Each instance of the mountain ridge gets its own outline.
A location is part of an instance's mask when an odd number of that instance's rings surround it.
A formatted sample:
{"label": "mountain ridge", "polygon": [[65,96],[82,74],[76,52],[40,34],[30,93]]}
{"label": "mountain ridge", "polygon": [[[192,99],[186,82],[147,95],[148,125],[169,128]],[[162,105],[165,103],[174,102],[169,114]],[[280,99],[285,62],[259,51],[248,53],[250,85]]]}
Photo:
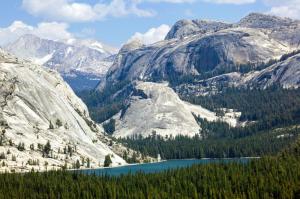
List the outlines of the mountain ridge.
{"label": "mountain ridge", "polygon": [[[116,57],[115,61],[109,70],[104,81],[99,86],[100,90],[107,84],[113,84],[123,81],[141,80],[148,81],[168,81],[172,78],[184,75],[197,75],[209,72],[215,73],[219,71],[236,70],[241,67],[248,65],[255,67],[274,59],[279,59],[282,55],[293,52],[299,48],[300,40],[299,34],[300,30],[300,22],[295,20],[287,19],[254,13],[247,16],[238,23],[223,29],[204,34],[196,32],[188,37],[184,37],[174,40],[174,39],[162,41],[151,45],[145,46],[139,45],[130,50],[120,52]],[[267,26],[268,29],[264,29],[260,26],[266,27],[266,24],[272,24]],[[253,20],[257,15],[257,21]],[[172,28],[169,33],[173,33]],[[254,24],[254,29],[251,24]]]}
{"label": "mountain ridge", "polygon": [[[39,170],[46,170],[48,166],[52,169],[57,169],[65,167],[72,168],[78,160],[81,168],[96,167],[103,166],[104,160],[106,155],[110,155],[114,166],[127,163],[119,156],[107,145],[102,142],[104,136],[101,128],[91,120],[86,106],[74,93],[69,86],[65,83],[58,73],[54,71],[15,57],[0,49],[0,90],[1,94],[0,99],[1,109],[0,113],[1,145],[1,152],[6,154],[4,162],[6,166],[2,166],[1,170],[29,171],[30,169]],[[48,141],[50,146],[45,153],[45,147]]]}
{"label": "mountain ridge", "polygon": [[112,63],[111,57],[116,53],[116,49],[106,45],[104,45],[94,40],[82,40],[74,39],[66,41],[56,41],[40,38],[34,35],[26,34],[17,39],[16,41],[5,46],[4,49],[18,57],[28,59],[38,64],[43,65],[49,68],[57,70],[72,87],[76,91],[84,89],[93,89],[104,76]]}
{"label": "mountain ridge", "polygon": [[[300,29],[300,21],[272,16],[258,13],[253,13],[245,17],[235,24],[198,20],[199,26],[195,25],[196,21],[181,20],[173,26],[165,40],[146,46],[138,42],[127,44],[119,51],[113,64],[107,73],[105,79],[98,86],[97,91],[109,93],[108,88],[113,88],[113,93],[109,98],[112,102],[117,104],[114,108],[113,113],[121,111],[123,117],[114,115],[105,119],[114,118],[116,122],[116,136],[128,135],[120,129],[122,125],[131,130],[130,125],[141,118],[135,116],[132,106],[145,108],[151,104],[137,105],[146,101],[142,98],[133,98],[128,85],[132,85],[136,82],[153,83],[161,86],[166,82],[182,100],[190,96],[205,95],[213,95],[220,92],[224,89],[233,87],[242,88],[259,88],[263,89],[278,84],[285,88],[298,88],[299,83],[298,62],[297,54],[299,47],[300,38],[298,33]],[[158,116],[155,107],[147,114],[151,119],[145,121],[151,124]],[[192,30],[182,31],[184,35],[180,36],[180,28],[186,29],[186,22],[188,30],[190,23],[195,23]],[[150,97],[153,107],[164,106]],[[139,131],[144,128],[148,136],[154,128],[150,130],[144,125]],[[176,126],[176,123],[166,128],[166,132]],[[174,108],[168,111],[174,113],[178,110]],[[164,100],[170,102],[175,99],[170,98]],[[140,121],[136,126],[142,125],[144,121]],[[182,28],[177,26],[183,22]],[[136,87],[132,86],[132,94]],[[115,90],[116,88],[120,91],[121,95]],[[105,109],[106,104],[100,104]],[[191,119],[185,122],[195,122]],[[186,109],[187,112],[192,113],[191,110]],[[170,116],[170,120],[177,118]],[[129,108],[123,108],[127,106],[129,101]],[[123,87],[127,92],[122,92]],[[222,114],[227,113],[223,110]]]}

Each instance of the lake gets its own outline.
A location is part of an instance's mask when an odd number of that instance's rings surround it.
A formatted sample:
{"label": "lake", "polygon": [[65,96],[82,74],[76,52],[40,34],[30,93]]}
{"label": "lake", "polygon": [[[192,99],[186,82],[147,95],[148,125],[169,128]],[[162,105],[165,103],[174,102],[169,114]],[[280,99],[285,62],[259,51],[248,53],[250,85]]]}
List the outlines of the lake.
{"label": "lake", "polygon": [[165,170],[172,169],[187,167],[191,166],[195,164],[199,164],[220,163],[224,163],[235,162],[246,163],[251,159],[249,158],[233,158],[231,159],[193,159],[173,160],[169,160],[156,163],[149,163],[143,164],[129,165],[117,167],[109,168],[92,169],[84,170],[80,170],[78,171],[85,174],[89,174],[104,175],[109,175],[118,176],[118,175],[131,173],[133,174],[137,172],[151,173],[160,172]]}

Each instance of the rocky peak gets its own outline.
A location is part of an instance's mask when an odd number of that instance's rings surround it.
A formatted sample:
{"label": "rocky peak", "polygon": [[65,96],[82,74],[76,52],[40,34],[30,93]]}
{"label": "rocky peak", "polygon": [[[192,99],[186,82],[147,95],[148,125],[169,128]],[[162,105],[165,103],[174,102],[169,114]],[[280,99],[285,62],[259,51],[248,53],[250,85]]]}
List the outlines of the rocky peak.
{"label": "rocky peak", "polygon": [[275,16],[259,13],[250,13],[250,14],[240,20],[237,25],[241,27],[254,28],[268,29],[272,29],[280,27],[288,27],[294,24],[299,24],[299,21],[293,20],[289,18],[283,18]]}
{"label": "rocky peak", "polygon": [[177,22],[176,22],[167,35],[165,39],[181,38],[189,35],[198,34],[204,34],[210,32],[214,32],[231,27],[233,25],[222,22],[207,20],[181,20]]}
{"label": "rocky peak", "polygon": [[103,43],[93,39],[68,39],[68,40],[64,42],[64,43],[78,47],[86,47],[95,50],[99,51],[101,53],[105,54],[110,55],[118,53],[118,49],[109,45]]}
{"label": "rocky peak", "polygon": [[24,35],[20,37],[19,37],[17,41],[29,41],[27,40],[32,41],[40,41],[41,39],[35,35],[31,34],[26,34]]}
{"label": "rocky peak", "polygon": [[4,47],[7,51],[21,58],[29,59],[34,62],[48,67],[56,70],[65,76],[66,75],[83,74],[83,75],[87,74],[94,75],[98,77],[102,77],[105,74],[112,63],[111,61],[105,60],[105,58],[112,56],[112,52],[117,52],[111,49],[101,43],[94,40],[75,40],[64,42],[60,41],[56,41],[45,39],[40,38],[34,35],[27,34],[22,36],[14,42],[9,44]]}
{"label": "rocky peak", "polygon": [[197,34],[201,34],[212,33],[222,30],[234,27],[238,27],[262,29],[277,29],[285,27],[288,28],[294,26],[298,27],[300,23],[298,20],[294,20],[287,18],[283,18],[275,16],[259,13],[251,13],[245,17],[235,24],[231,24],[217,21],[205,20],[195,19],[197,20],[180,20],[175,23],[167,35],[165,39],[167,40],[175,38],[180,38],[191,35]]}
{"label": "rocky peak", "polygon": [[25,34],[12,43],[9,44],[4,47],[7,51],[21,58],[31,59],[32,61],[36,61],[36,63],[41,64],[45,64],[40,62],[37,60],[40,59],[47,55],[51,54],[52,53],[56,50],[63,48],[63,44],[61,43],[46,39],[43,39],[36,36],[32,34]]}
{"label": "rocky peak", "polygon": [[141,40],[137,39],[133,40],[129,42],[122,46],[121,50],[120,48],[120,53],[125,52],[131,51],[139,48],[143,47],[144,45]]}

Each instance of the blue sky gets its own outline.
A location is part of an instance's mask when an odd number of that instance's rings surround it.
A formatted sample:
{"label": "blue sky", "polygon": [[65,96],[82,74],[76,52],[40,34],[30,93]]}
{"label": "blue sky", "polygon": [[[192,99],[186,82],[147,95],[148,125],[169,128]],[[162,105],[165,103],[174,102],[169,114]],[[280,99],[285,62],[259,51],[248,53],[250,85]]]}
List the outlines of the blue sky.
{"label": "blue sky", "polygon": [[[1,2],[0,11],[0,34],[1,44],[14,39],[14,35],[18,36],[24,33],[33,32],[42,37],[53,39],[65,39],[73,37],[78,38],[93,38],[106,43],[117,47],[126,42],[134,35],[137,37],[144,37],[144,34],[151,29],[145,40],[150,43],[163,38],[170,26],[180,19],[192,19],[197,18],[219,20],[230,22],[235,22],[244,16],[251,12],[261,12],[268,13],[295,18],[299,18],[300,8],[300,0],[288,0],[284,1],[274,0],[10,0]],[[161,27],[162,23],[166,25]]]}

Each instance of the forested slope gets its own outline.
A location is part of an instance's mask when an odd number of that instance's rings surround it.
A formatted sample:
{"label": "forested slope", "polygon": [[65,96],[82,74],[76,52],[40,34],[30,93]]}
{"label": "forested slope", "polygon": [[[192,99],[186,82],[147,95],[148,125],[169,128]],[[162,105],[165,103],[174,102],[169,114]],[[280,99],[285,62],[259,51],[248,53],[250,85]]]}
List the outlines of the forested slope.
{"label": "forested slope", "polygon": [[300,198],[300,169],[299,142],[278,155],[271,157],[267,157],[244,164],[239,163],[196,165],[188,168],[166,171],[162,173],[150,174],[141,173],[134,175],[128,175],[117,177],[100,176],[79,174],[72,172],[52,172],[38,173],[16,174],[2,174],[0,177],[0,198],[103,198],[186,198]]}

